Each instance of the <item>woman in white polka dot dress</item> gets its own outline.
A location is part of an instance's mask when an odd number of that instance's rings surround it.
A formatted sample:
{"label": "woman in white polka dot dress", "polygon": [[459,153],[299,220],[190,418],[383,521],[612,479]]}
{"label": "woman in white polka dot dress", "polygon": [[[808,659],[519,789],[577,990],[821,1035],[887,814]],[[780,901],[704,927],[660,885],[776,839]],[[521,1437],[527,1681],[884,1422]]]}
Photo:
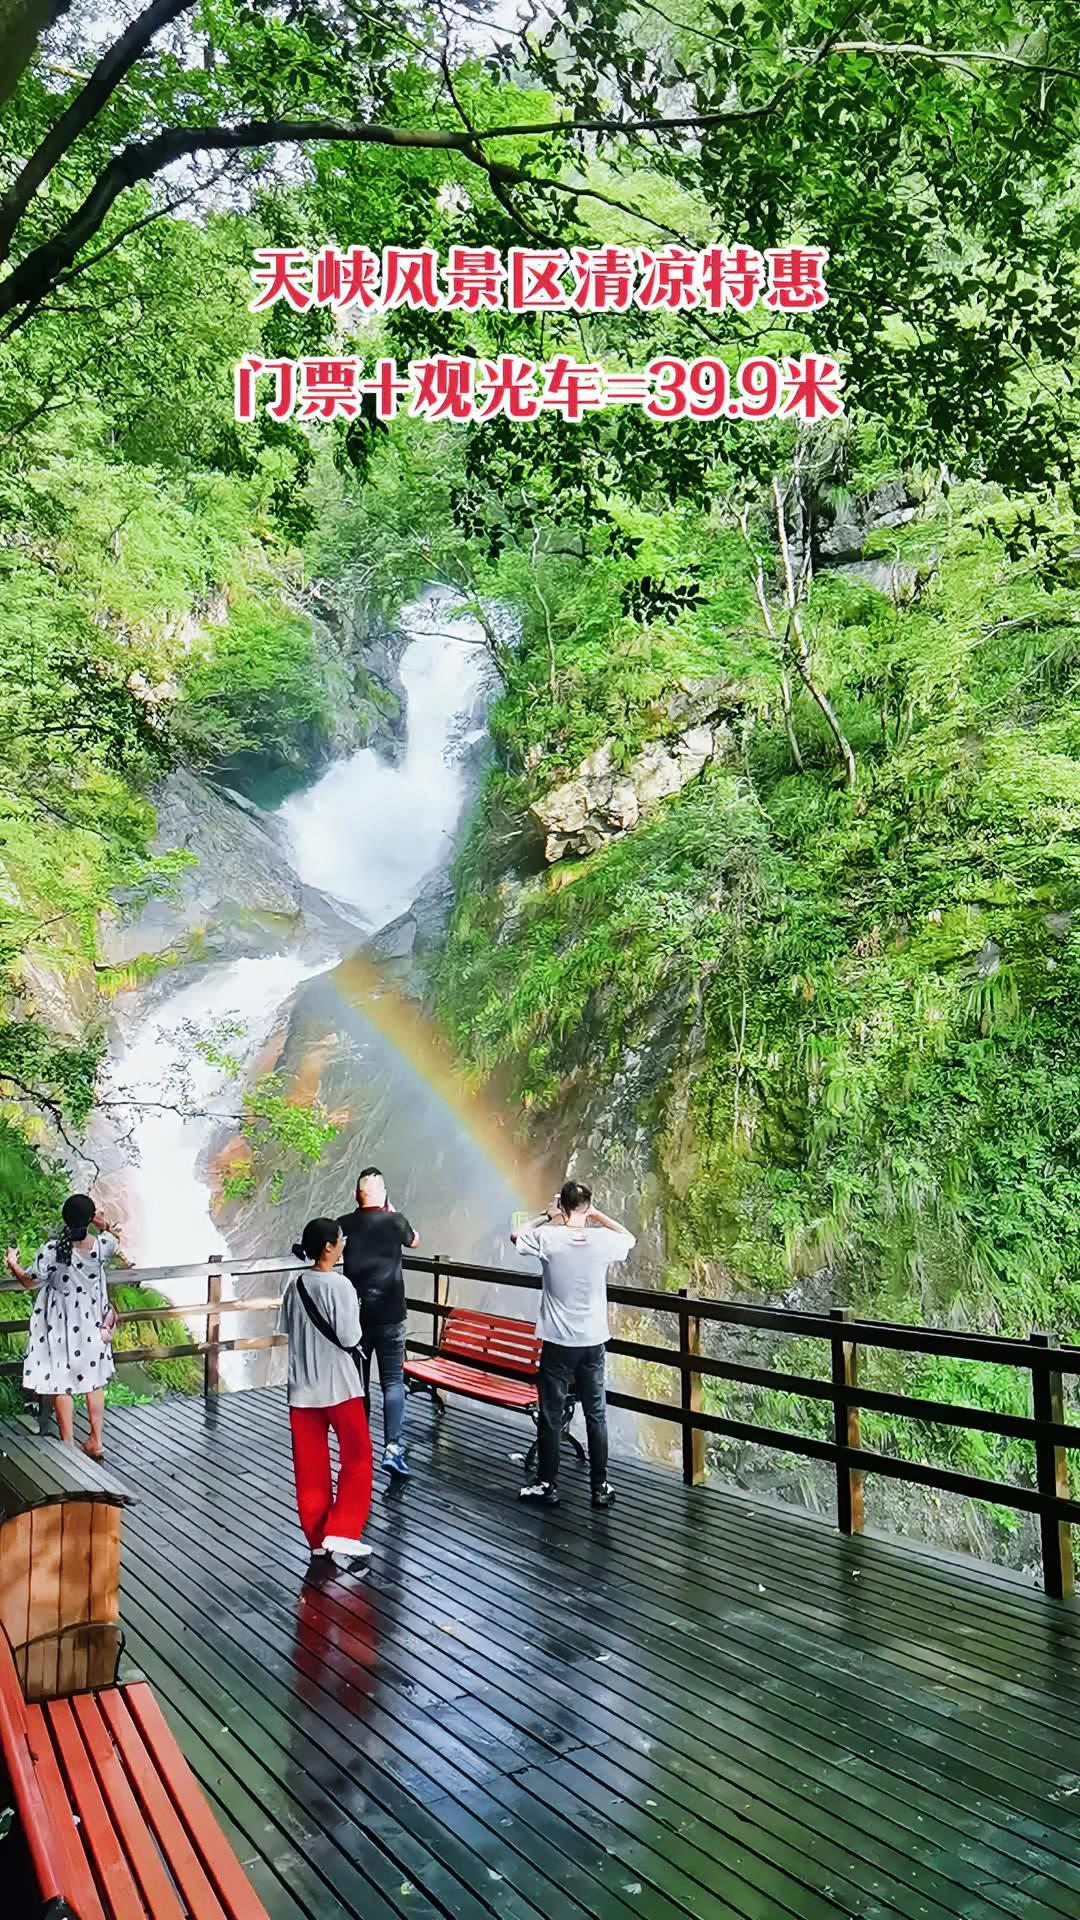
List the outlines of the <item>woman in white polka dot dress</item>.
{"label": "woman in white polka dot dress", "polygon": [[[61,1441],[73,1443],[73,1395],[85,1395],[91,1436],[82,1449],[95,1459],[103,1458],[102,1429],[105,1386],[115,1371],[111,1345],[116,1316],[107,1296],[105,1266],[119,1243],[90,1196],[75,1194],[66,1201],[62,1210],[63,1227],[59,1235],[40,1249],[29,1272],[19,1267],[16,1248],[8,1249],[6,1265],[17,1283],[38,1290],[31,1318],[23,1375],[23,1389],[41,1396],[52,1395]],[[100,1229],[95,1238],[89,1231],[91,1225]]]}

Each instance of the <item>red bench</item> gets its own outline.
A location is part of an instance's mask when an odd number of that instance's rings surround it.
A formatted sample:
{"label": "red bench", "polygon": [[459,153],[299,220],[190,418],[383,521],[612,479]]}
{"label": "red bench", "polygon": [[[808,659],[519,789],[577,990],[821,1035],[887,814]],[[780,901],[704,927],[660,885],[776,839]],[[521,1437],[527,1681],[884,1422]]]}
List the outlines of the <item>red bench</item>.
{"label": "red bench", "polygon": [[[406,1360],[403,1368],[409,1392],[428,1390],[438,1412],[444,1411],[441,1392],[451,1392],[510,1410],[527,1412],[535,1423],[538,1411],[537,1375],[542,1343],[530,1323],[455,1307],[445,1317],[436,1355]],[[568,1399],[561,1436],[570,1443],[579,1458],[585,1459],[584,1449],[568,1429],[576,1407]],[[535,1463],[535,1441],[525,1459],[529,1471]],[[507,1374],[488,1370],[492,1366],[507,1370]]]}
{"label": "red bench", "polygon": [[[532,1324],[455,1307],[445,1316],[436,1356],[405,1360],[404,1372],[409,1384],[430,1390],[438,1406],[438,1390],[450,1391],[507,1408],[534,1413],[537,1405],[536,1381],[541,1345]],[[485,1361],[510,1371],[516,1378],[481,1369],[476,1363]]]}
{"label": "red bench", "polygon": [[[37,1887],[43,1920],[214,1920],[268,1920],[265,1909],[254,1894],[145,1682],[139,1681],[26,1705],[8,1638],[0,1632],[0,1751]],[[19,1904],[20,1917],[35,1912]]]}

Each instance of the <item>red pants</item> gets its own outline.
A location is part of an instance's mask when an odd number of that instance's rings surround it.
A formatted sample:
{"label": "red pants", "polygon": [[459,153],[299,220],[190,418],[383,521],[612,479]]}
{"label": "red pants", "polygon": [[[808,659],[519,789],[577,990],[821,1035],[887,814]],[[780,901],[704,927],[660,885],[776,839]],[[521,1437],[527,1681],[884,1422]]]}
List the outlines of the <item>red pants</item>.
{"label": "red pants", "polygon": [[[358,1542],[370,1512],[372,1488],[372,1450],[363,1400],[359,1397],[325,1408],[290,1408],[290,1420],[297,1505],[301,1527],[313,1552],[329,1537]],[[336,1494],[332,1482],[329,1436],[331,1428],[338,1438],[339,1472]]]}

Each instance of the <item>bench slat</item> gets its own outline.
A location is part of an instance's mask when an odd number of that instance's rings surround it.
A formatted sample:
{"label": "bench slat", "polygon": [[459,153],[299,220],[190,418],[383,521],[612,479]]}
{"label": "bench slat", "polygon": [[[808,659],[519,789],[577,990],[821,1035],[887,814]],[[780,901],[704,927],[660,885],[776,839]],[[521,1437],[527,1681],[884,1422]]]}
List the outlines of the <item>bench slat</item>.
{"label": "bench slat", "polygon": [[184,1913],[177,1894],[146,1825],[100,1709],[99,1699],[92,1695],[84,1695],[70,1702],[115,1827],[122,1832],[126,1849],[145,1900],[155,1920],[184,1920]]}
{"label": "bench slat", "polygon": [[24,1512],[15,1518],[0,1522],[0,1627],[14,1646],[23,1644],[29,1638],[28,1625],[30,1590],[32,1515]]}
{"label": "bench slat", "polygon": [[125,1696],[131,1689],[108,1690],[98,1696],[101,1710],[123,1759],[124,1767],[141,1807],[193,1920],[228,1920],[171,1801],[173,1786],[171,1775],[167,1791],[131,1717]]}
{"label": "bench slat", "polygon": [[45,1723],[38,1709],[29,1709],[27,1713],[29,1741],[35,1780],[40,1790],[49,1837],[62,1852],[64,1863],[63,1896],[82,1920],[106,1920],[79,1831],[75,1824],[68,1795]]}
{"label": "bench slat", "polygon": [[73,1900],[77,1885],[65,1841],[78,1839],[63,1792],[52,1807],[48,1803],[45,1786],[35,1769],[35,1754],[29,1739],[26,1710],[7,1638],[0,1633],[0,1751],[43,1901],[49,1903],[67,1896]]}
{"label": "bench slat", "polygon": [[35,1699],[56,1691],[58,1646],[46,1636],[55,1635],[60,1626],[60,1590],[63,1507],[57,1505],[33,1509],[31,1517],[31,1558],[27,1640],[36,1644],[29,1655],[25,1681],[27,1697]]}
{"label": "bench slat", "polygon": [[145,1916],[146,1910],[101,1791],[96,1774],[67,1701],[53,1701],[41,1718],[47,1733],[51,1736],[71,1800],[79,1818],[82,1843],[94,1864],[99,1885],[103,1885],[113,1915],[126,1917]]}
{"label": "bench slat", "polygon": [[527,1321],[515,1321],[487,1313],[474,1313],[468,1308],[455,1308],[446,1318],[438,1347],[439,1354],[466,1354],[473,1359],[494,1359],[498,1365],[533,1375],[540,1364],[540,1341]]}
{"label": "bench slat", "polygon": [[539,1362],[541,1344],[532,1325],[526,1322],[481,1314],[468,1309],[454,1309],[447,1317],[439,1344],[439,1357],[458,1353],[476,1359],[485,1358],[529,1376],[535,1376]]}
{"label": "bench slat", "polygon": [[132,1682],[123,1689],[124,1697],[142,1737],[160,1767],[168,1789],[229,1920],[268,1920],[261,1903],[257,1898],[215,1818],[192,1771],[179,1748],[148,1683]]}
{"label": "bench slat", "polygon": [[463,1327],[474,1326],[487,1332],[499,1332],[514,1336],[522,1336],[531,1341],[536,1338],[534,1323],[506,1316],[491,1315],[475,1309],[454,1307],[447,1316],[447,1322],[454,1322]]}
{"label": "bench slat", "polygon": [[410,1362],[404,1367],[407,1376],[433,1386],[512,1409],[527,1409],[537,1403],[537,1393],[534,1386],[523,1380],[521,1384],[446,1361],[433,1360]]}

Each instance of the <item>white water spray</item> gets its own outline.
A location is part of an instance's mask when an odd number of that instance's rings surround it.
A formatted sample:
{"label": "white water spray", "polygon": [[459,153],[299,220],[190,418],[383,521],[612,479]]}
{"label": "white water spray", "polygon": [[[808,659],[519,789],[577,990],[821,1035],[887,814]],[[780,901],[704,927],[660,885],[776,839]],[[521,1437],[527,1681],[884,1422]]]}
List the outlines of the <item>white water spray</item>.
{"label": "white water spray", "polygon": [[239,1031],[226,1048],[245,1065],[266,1041],[278,1015],[297,985],[318,969],[290,955],[237,959],[207,978],[180,989],[146,1022],[129,1048],[114,1061],[114,1077],[124,1099],[131,1098],[132,1141],[139,1156],[123,1175],[124,1248],[137,1265],[188,1264],[230,1250],[213,1220],[202,1162],[210,1143],[238,1112],[240,1096],[236,1078],[192,1051],[192,1032],[206,1035],[234,1020]]}
{"label": "white water spray", "polygon": [[293,864],[300,878],[355,911],[363,924],[374,931],[407,910],[424,880],[447,859],[463,798],[463,770],[446,752],[456,724],[472,712],[492,667],[475,619],[450,617],[454,599],[443,589],[431,589],[408,609],[401,624],[412,637],[402,656],[400,670],[407,697],[408,734],[402,763],[391,767],[366,748],[335,764],[313,786],[286,802],[279,812],[288,837]]}

